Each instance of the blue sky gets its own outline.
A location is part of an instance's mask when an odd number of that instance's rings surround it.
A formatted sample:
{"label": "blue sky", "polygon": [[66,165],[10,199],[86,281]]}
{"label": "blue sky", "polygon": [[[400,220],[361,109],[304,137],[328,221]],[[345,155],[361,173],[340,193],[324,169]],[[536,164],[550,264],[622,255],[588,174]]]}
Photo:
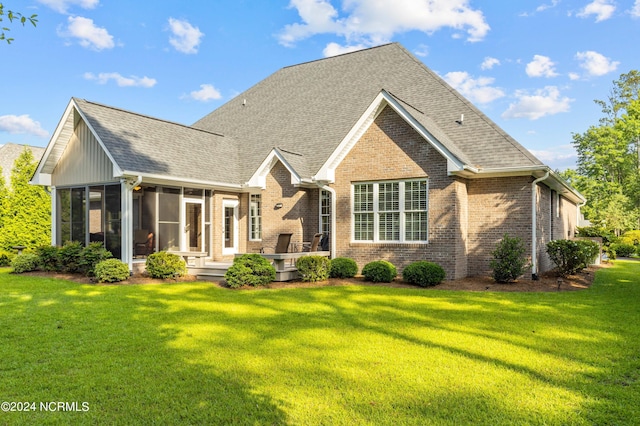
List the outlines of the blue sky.
{"label": "blue sky", "polygon": [[0,106],[0,145],[9,142],[46,147],[71,97],[77,97],[189,125],[282,67],[395,41],[399,42],[464,95],[514,138],[555,170],[576,165],[571,133],[582,133],[603,115],[593,99],[607,99],[615,79],[633,69],[640,69],[640,0],[542,0],[538,1],[454,0],[219,0],[196,1],[64,0],[1,0],[6,10],[39,15],[37,28],[8,23],[5,16],[2,25],[10,28],[6,35],[15,39],[11,45],[0,44],[0,79],[2,86]]}

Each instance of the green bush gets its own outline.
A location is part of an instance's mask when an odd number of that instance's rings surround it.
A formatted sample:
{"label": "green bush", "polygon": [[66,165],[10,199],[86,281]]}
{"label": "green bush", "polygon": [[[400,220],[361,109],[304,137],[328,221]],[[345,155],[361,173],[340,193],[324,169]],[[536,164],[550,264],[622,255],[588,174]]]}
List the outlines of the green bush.
{"label": "green bush", "polygon": [[127,264],[117,259],[112,258],[110,259],[104,260],[95,265],[95,276],[98,282],[118,282],[126,280],[130,275],[129,268]]}
{"label": "green bush", "polygon": [[603,245],[607,246],[616,240],[616,236],[610,231],[601,227],[591,226],[589,227],[577,227],[576,229],[577,231],[576,236],[581,237],[601,237]]}
{"label": "green bush", "polygon": [[358,268],[357,264],[353,259],[342,257],[337,257],[339,258],[332,259],[330,263],[330,269],[329,276],[332,278],[351,278],[355,276],[358,272]]}
{"label": "green bush", "polygon": [[507,234],[504,234],[503,238],[498,244],[495,250],[492,252],[493,258],[490,263],[495,281],[501,283],[507,283],[512,282],[525,273],[529,265],[526,255],[526,249],[521,238],[517,237],[511,237]]}
{"label": "green bush", "polygon": [[83,246],[80,242],[74,241],[67,241],[59,250],[59,259],[61,264],[62,270],[72,273],[76,273],[80,271],[81,267],[81,262],[82,256]]}
{"label": "green bush", "polygon": [[599,252],[599,244],[590,240],[555,240],[547,243],[546,250],[551,260],[556,264],[559,274],[563,276],[575,274],[588,266],[595,258]]}
{"label": "green bush", "polygon": [[14,257],[11,263],[12,268],[14,273],[22,273],[27,272],[34,271],[38,268],[39,262],[39,258],[37,254],[31,253],[24,253]]}
{"label": "green bush", "polygon": [[112,253],[105,248],[101,242],[93,242],[82,249],[80,260],[80,271],[88,276],[94,276],[95,272],[95,266],[100,262],[112,258]]}
{"label": "green bush", "polygon": [[324,281],[328,279],[331,266],[331,262],[327,257],[310,255],[301,257],[296,261],[296,269],[297,267],[301,280],[307,282],[313,282]]}
{"label": "green bush", "polygon": [[40,267],[42,270],[51,272],[54,271],[61,271],[61,265],[59,252],[59,248],[55,246],[48,245],[44,245],[36,248],[36,254],[38,255],[40,263]]}
{"label": "green bush", "polygon": [[395,266],[387,261],[381,260],[379,261],[374,261],[367,264],[363,267],[362,273],[365,279],[365,280],[375,282],[391,282],[397,275],[397,270]]}
{"label": "green bush", "polygon": [[617,256],[624,257],[630,257],[636,253],[636,248],[633,244],[629,244],[621,242],[619,243],[612,243],[609,248],[614,250]]}
{"label": "green bush", "polygon": [[276,271],[269,261],[258,254],[245,254],[235,258],[232,265],[225,274],[225,279],[230,288],[237,288],[246,285],[255,286],[266,285],[276,279]]}
{"label": "green bush", "polygon": [[625,232],[620,238],[619,241],[621,243],[637,246],[635,247],[640,247],[640,230],[633,230]]}
{"label": "green bush", "polygon": [[187,270],[185,261],[178,255],[164,251],[153,253],[148,256],[146,262],[146,272],[153,278],[174,278],[186,275]]}
{"label": "green bush", "polygon": [[0,252],[0,267],[7,267],[11,265],[11,260],[13,256],[11,254],[1,251]]}
{"label": "green bush", "polygon": [[403,280],[410,283],[424,287],[430,286],[434,286],[442,282],[445,278],[445,271],[441,266],[435,263],[426,261],[419,261],[411,263],[402,271]]}

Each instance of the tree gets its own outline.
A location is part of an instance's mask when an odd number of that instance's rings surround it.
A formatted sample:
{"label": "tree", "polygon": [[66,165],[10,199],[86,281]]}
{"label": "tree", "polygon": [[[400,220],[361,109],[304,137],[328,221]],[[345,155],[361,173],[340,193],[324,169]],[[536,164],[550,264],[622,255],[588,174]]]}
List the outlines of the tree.
{"label": "tree", "polygon": [[[5,16],[11,24],[14,21],[20,22],[24,26],[26,22],[29,22],[35,27],[38,21],[36,13],[29,16],[25,16],[18,12],[15,12],[11,10],[7,10],[5,14],[4,7],[3,3],[0,2],[0,22],[2,22]],[[10,31],[10,28],[3,26],[0,29],[0,41],[6,41],[9,45],[14,39],[5,35],[5,31]]]}
{"label": "tree", "polygon": [[5,208],[8,201],[8,192],[5,181],[3,173],[2,167],[0,167],[0,231],[2,231],[4,220],[5,213]]}
{"label": "tree", "polygon": [[603,115],[597,126],[592,126],[581,134],[573,134],[573,143],[578,154],[577,170],[564,173],[565,177],[588,198],[588,203],[583,210],[585,217],[597,225],[605,226],[618,234],[629,228],[640,228],[640,72],[633,70],[614,81],[608,100],[595,100],[602,109]]}
{"label": "tree", "polygon": [[14,246],[21,245],[33,248],[50,243],[51,206],[50,197],[43,187],[29,184],[29,181],[34,174],[37,164],[30,149],[25,149],[15,161],[11,176],[11,187],[3,207],[3,225],[0,234],[0,249],[9,250]]}

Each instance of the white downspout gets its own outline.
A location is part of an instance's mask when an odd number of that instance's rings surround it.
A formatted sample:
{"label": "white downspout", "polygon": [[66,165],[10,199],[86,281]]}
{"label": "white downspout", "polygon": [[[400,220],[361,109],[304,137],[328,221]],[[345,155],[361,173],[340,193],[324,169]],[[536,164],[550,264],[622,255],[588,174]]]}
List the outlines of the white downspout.
{"label": "white downspout", "polygon": [[331,234],[334,235],[329,235],[330,241],[330,246],[331,258],[334,258],[336,255],[336,208],[337,210],[336,201],[336,193],[334,189],[326,185],[322,185],[320,188],[327,191],[331,193],[331,219],[330,217],[331,224]]}
{"label": "white downspout", "polygon": [[537,184],[542,181],[546,180],[549,176],[550,172],[547,170],[544,176],[534,180],[532,183],[532,251],[532,280],[538,280],[538,273],[537,250]]}

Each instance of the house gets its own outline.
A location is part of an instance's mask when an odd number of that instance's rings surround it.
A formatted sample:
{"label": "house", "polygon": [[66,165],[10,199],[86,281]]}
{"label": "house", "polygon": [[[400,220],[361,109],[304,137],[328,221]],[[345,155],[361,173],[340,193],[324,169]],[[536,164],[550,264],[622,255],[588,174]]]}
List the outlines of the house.
{"label": "house", "polygon": [[532,256],[532,274],[552,268],[543,246],[552,239],[573,238],[583,196],[499,127],[397,42],[374,48],[283,68],[190,126],[186,126],[75,98],[71,99],[35,173],[33,183],[51,186],[53,207],[53,245],[70,240],[103,241],[108,249],[133,267],[139,260],[134,235],[149,235],[151,249],[205,252],[209,261],[229,261],[237,252],[254,252],[274,245],[279,233],[293,232],[294,249],[319,231],[330,236],[331,256],[353,258],[361,267],[370,260],[387,259],[401,269],[414,260],[431,260],[443,266],[450,280],[488,271],[492,251],[505,233],[522,238]]}
{"label": "house", "polygon": [[45,150],[44,148],[27,145],[24,145],[12,143],[7,143],[0,146],[0,168],[6,184],[9,186],[11,183],[11,173],[16,159],[22,154],[25,149],[30,150],[35,160],[38,161],[41,157]]}

